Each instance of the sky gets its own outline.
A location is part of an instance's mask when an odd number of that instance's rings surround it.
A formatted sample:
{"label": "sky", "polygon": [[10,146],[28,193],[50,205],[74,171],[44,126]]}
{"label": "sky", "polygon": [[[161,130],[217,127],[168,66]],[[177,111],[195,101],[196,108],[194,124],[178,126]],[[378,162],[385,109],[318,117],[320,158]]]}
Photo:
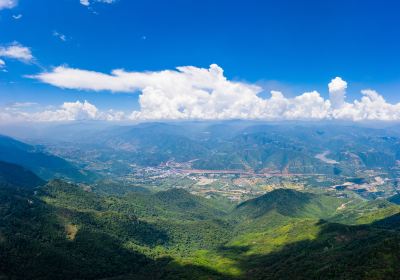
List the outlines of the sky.
{"label": "sky", "polygon": [[400,54],[400,2],[391,0],[373,1],[367,0],[305,1],[205,0],[199,1],[171,0],[167,1],[155,0],[0,0],[0,122],[38,122],[86,120],[133,121],[169,119],[175,120],[194,119],[324,120],[339,119],[358,121],[400,121]]}

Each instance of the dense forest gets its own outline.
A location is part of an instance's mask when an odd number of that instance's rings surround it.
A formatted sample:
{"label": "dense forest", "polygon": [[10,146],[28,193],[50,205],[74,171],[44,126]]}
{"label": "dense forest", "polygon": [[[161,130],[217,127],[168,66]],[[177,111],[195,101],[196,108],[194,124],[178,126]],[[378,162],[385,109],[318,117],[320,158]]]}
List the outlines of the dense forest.
{"label": "dense forest", "polygon": [[276,190],[238,205],[195,196],[182,189],[174,189],[158,192],[149,192],[130,190],[120,193],[108,193],[93,186],[72,184],[56,179],[45,184],[35,179],[30,186],[24,178],[38,178],[32,173],[14,165],[9,165],[19,175],[19,180],[11,180],[10,176],[2,176],[0,191],[0,279],[396,279],[400,268],[400,207],[386,200],[365,201],[291,190]]}

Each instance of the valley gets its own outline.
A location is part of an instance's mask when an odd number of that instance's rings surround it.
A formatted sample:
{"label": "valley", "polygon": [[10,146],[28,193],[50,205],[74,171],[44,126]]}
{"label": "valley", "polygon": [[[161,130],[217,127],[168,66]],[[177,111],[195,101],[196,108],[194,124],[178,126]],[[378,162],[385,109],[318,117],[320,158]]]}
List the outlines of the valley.
{"label": "valley", "polygon": [[[27,139],[34,144],[39,144],[47,151],[73,163],[87,174],[96,174],[96,180],[103,178],[127,185],[150,186],[160,189],[179,186],[204,196],[221,194],[236,201],[241,201],[261,194],[265,191],[277,188],[312,189],[353,192],[366,198],[388,197],[397,193],[400,177],[399,153],[400,135],[396,127],[380,129],[342,124],[325,127],[321,124],[306,124],[294,126],[287,124],[263,124],[248,122],[233,121],[218,123],[187,122],[175,123],[145,123],[134,126],[104,127],[81,126],[78,131],[75,127],[72,134],[67,127],[55,138],[42,130],[43,135],[48,136],[46,140],[36,139]],[[93,135],[91,143],[77,135]]]}

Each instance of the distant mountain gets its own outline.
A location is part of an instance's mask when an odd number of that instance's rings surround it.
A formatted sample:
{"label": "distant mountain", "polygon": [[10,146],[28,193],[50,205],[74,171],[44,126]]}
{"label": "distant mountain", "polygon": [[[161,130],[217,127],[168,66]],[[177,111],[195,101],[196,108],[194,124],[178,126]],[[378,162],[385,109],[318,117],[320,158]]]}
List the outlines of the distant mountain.
{"label": "distant mountain", "polygon": [[0,135],[0,161],[8,162],[23,166],[31,170],[39,176],[45,179],[49,179],[55,177],[64,177],[75,180],[84,180],[88,177],[81,172],[74,165],[59,157],[44,152],[37,147],[26,144],[9,137]]}
{"label": "distant mountain", "polygon": [[13,164],[0,161],[0,184],[4,184],[19,187],[30,189],[44,184],[46,182],[27,169],[18,165]]}
{"label": "distant mountain", "polygon": [[[357,171],[374,169],[392,174],[398,172],[400,157],[400,134],[394,129],[364,127],[360,125],[336,124],[290,123],[291,124],[230,121],[231,122],[185,122],[163,123],[146,123],[134,125],[107,127],[98,130],[88,125],[88,132],[83,125],[74,129],[66,126],[65,139],[71,147],[80,148],[80,154],[90,151],[97,156],[94,160],[115,162],[115,158],[143,166],[152,166],[172,160],[183,162],[193,160],[193,167],[199,169],[233,169],[263,171],[274,171],[292,173],[304,173],[353,176]],[[62,135],[62,127],[57,127],[57,131]],[[88,137],[70,137],[83,134]]]}

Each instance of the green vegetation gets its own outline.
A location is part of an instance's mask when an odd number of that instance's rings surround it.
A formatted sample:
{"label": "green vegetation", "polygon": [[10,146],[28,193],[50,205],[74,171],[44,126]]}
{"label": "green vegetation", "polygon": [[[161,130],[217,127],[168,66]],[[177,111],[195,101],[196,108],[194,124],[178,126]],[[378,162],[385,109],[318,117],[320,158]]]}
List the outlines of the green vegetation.
{"label": "green vegetation", "polygon": [[326,195],[288,190],[277,190],[235,206],[225,207],[226,202],[195,196],[179,188],[155,193],[147,191],[106,192],[111,186],[105,188],[73,185],[60,180],[54,180],[43,186],[34,188],[17,188],[5,183],[0,188],[0,279],[264,279],[395,279],[400,268],[400,207],[384,200],[370,201],[341,199]]}

